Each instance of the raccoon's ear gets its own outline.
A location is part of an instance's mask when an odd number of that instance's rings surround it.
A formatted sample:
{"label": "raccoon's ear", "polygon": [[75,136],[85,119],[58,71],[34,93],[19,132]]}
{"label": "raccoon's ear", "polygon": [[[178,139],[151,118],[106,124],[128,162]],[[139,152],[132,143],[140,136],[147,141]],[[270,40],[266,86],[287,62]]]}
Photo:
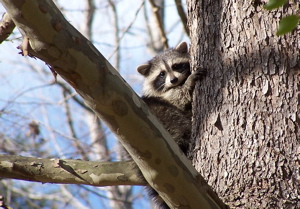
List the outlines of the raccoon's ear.
{"label": "raccoon's ear", "polygon": [[137,67],[137,71],[141,74],[145,76],[147,75],[151,67],[151,64],[147,63],[140,65]]}
{"label": "raccoon's ear", "polygon": [[176,46],[175,50],[176,50],[182,53],[188,53],[188,47],[186,42],[182,42]]}

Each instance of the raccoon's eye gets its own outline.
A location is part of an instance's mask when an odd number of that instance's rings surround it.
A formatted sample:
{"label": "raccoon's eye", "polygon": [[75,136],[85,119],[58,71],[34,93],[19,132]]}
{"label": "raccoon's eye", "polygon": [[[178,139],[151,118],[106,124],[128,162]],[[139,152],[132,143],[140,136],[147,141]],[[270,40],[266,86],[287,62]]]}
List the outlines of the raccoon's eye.
{"label": "raccoon's eye", "polygon": [[161,72],[160,72],[159,76],[162,77],[166,76],[165,75],[165,72],[163,71]]}
{"label": "raccoon's eye", "polygon": [[190,66],[188,62],[184,63],[177,63],[172,65],[172,69],[175,71],[180,72],[186,71],[184,70],[189,70]]}
{"label": "raccoon's eye", "polygon": [[172,65],[172,69],[177,70],[175,69],[179,69],[183,67],[183,64],[181,63],[179,64],[174,64]]}
{"label": "raccoon's eye", "polygon": [[189,63],[178,63],[173,65],[172,64],[172,69],[175,70],[181,69],[184,68],[188,68],[189,67]]}
{"label": "raccoon's eye", "polygon": [[190,68],[190,64],[188,63],[183,63],[183,68]]}

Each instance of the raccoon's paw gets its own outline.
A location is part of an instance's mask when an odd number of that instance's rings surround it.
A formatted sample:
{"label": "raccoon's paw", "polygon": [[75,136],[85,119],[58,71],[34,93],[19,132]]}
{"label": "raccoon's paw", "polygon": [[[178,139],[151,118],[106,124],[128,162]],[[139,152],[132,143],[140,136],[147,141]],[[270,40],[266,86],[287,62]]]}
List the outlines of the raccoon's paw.
{"label": "raccoon's paw", "polygon": [[199,68],[193,73],[191,74],[193,75],[191,75],[194,81],[203,79],[207,74],[207,70],[203,68]]}
{"label": "raccoon's paw", "polygon": [[195,83],[195,81],[203,79],[207,74],[207,70],[202,68],[198,68],[197,70],[190,75],[186,83],[186,84],[192,86],[190,87],[194,87]]}

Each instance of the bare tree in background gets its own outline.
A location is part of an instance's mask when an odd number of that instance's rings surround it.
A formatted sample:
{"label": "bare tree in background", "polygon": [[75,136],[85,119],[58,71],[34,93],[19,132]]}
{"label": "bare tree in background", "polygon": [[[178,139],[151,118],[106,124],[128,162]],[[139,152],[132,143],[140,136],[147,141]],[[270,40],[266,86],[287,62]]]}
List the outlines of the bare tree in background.
{"label": "bare tree in background", "polygon": [[[109,150],[107,144],[107,139],[104,133],[105,133],[102,123],[99,118],[95,117],[94,113],[89,108],[86,112],[87,120],[87,124],[89,125],[91,142],[93,149],[93,155],[91,159],[98,159],[102,161],[111,160],[109,154]],[[109,204],[111,208],[116,209],[133,209],[132,202],[133,198],[132,193],[132,186],[108,186],[101,189],[106,191],[106,194],[110,202]],[[118,16],[117,7],[113,1],[109,0],[108,1],[112,14],[113,20],[113,27],[115,31],[114,41],[116,50],[114,55],[115,59],[115,68],[119,70],[120,62],[120,51],[119,49],[120,45],[119,30],[120,32],[119,24],[119,20]],[[87,0],[87,5],[85,17],[86,17],[86,28],[83,28],[84,34],[89,40],[93,40],[92,37],[92,27],[95,16],[96,2],[93,0]],[[124,160],[121,152],[116,152],[117,159]],[[121,146],[119,142],[116,146]],[[117,150],[121,150],[120,148]]]}
{"label": "bare tree in background", "polygon": [[[25,59],[22,68],[24,72],[29,71],[37,76],[40,82],[30,88],[20,92],[17,96],[11,98],[1,109],[3,117],[1,128],[1,140],[3,139],[0,152],[10,154],[18,154],[42,157],[48,157],[79,158],[85,160],[95,160],[104,161],[122,158],[116,145],[108,147],[108,139],[109,131],[85,104],[72,88],[59,78],[54,82],[53,76],[45,66],[38,65],[32,60]],[[77,23],[83,34],[89,39],[99,43],[93,31],[97,31],[99,27],[95,19],[97,12],[105,11],[111,17],[112,29],[114,36],[114,44],[110,43],[112,51],[107,55],[114,59],[113,65],[120,70],[122,44],[127,34],[135,30],[134,25],[139,18],[146,18],[140,22],[148,21],[147,17],[154,20],[144,29],[144,34],[148,36],[144,43],[150,51],[158,52],[162,50],[162,40],[166,37],[167,33],[164,26],[158,30],[155,22],[159,20],[164,24],[164,1],[154,1],[160,15],[156,15],[149,9],[154,6],[145,1],[139,2],[140,6],[132,14],[136,13],[133,18],[123,22],[124,17],[119,14],[117,1],[110,1],[100,2],[92,0],[87,0],[82,4],[85,8],[80,11],[76,9],[60,5],[60,1],[55,1],[65,13],[76,16],[77,12],[81,14],[82,23]],[[75,208],[84,208],[89,205],[88,194],[92,193],[101,198],[108,199],[111,208],[133,208],[132,204],[135,199],[142,199],[142,195],[133,194],[131,186],[116,186],[97,188],[90,188],[83,186],[77,186],[59,185],[55,188],[56,194],[48,195],[40,193],[38,196],[30,195],[37,191],[36,186],[27,186],[29,183],[15,183],[15,181],[6,180],[1,182],[1,191],[6,191],[4,195],[7,199],[6,203],[11,206],[26,205],[30,208],[39,208],[43,207],[56,208],[62,203]],[[32,93],[36,92],[40,100],[34,101],[30,109],[40,109],[40,117],[29,114],[30,110],[23,106],[30,107],[30,102],[18,103],[19,99]],[[64,124],[65,132],[52,126],[54,114],[47,113],[52,109],[60,108],[58,124]],[[41,93],[44,89],[57,92],[56,98],[58,102],[52,101]],[[9,37],[15,43],[19,36],[18,32]],[[55,151],[46,148],[52,143]],[[16,114],[14,108],[24,110]],[[142,59],[136,64],[140,64],[147,59]],[[136,69],[134,65],[131,73]],[[65,141],[65,146],[60,144]],[[100,203],[105,207],[106,203]],[[10,130],[15,130],[12,134]]]}

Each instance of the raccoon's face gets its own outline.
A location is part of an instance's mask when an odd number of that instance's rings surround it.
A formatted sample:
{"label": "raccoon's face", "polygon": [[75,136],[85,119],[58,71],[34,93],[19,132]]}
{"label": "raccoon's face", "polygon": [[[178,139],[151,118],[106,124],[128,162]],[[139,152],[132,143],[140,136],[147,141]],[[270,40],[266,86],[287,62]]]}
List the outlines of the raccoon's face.
{"label": "raccoon's face", "polygon": [[146,77],[146,85],[154,89],[159,92],[165,92],[169,90],[170,89],[183,84],[187,78],[190,74],[190,69],[189,62],[185,60],[181,59],[169,60],[161,59],[158,64],[152,66],[150,74]]}
{"label": "raccoon's face", "polygon": [[191,73],[190,71],[189,56],[187,50],[187,44],[184,42],[180,43],[175,49],[171,49],[163,52],[163,53],[158,55],[151,60],[147,63],[143,65],[140,65],[137,69],[139,73],[145,76],[144,89],[144,95],[149,96],[159,96],[164,93],[171,89],[184,84],[186,80]]}

